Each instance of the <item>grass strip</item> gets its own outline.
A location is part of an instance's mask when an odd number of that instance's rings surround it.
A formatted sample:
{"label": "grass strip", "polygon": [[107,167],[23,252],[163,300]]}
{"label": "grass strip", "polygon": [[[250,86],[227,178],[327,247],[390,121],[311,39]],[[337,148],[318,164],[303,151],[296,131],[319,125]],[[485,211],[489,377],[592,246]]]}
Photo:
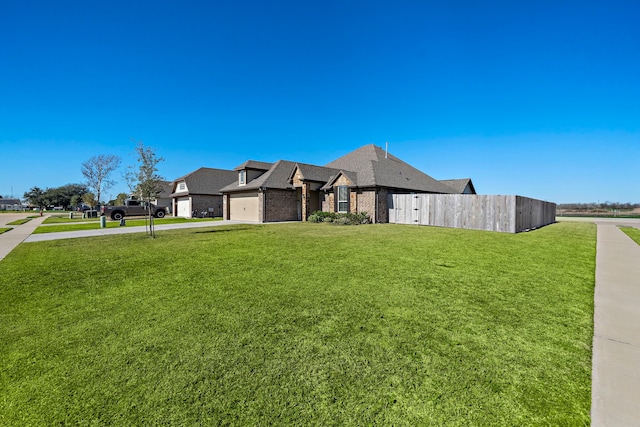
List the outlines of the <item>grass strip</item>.
{"label": "grass strip", "polygon": [[63,223],[86,222],[99,222],[99,217],[89,218],[82,218],[82,215],[78,213],[75,217],[70,219],[68,215],[59,215],[51,216],[47,218],[43,221],[43,224],[57,224]]}
{"label": "grass strip", "polygon": [[2,234],[8,231],[12,230],[12,228],[10,227],[0,227],[0,234]]}
{"label": "grass strip", "polygon": [[8,225],[14,225],[16,226],[21,225],[30,221],[31,219],[32,218],[27,218],[25,219],[21,219],[13,221],[9,223],[6,224]]}
{"label": "grass strip", "polygon": [[626,234],[633,240],[640,245],[640,231],[638,228],[632,227],[620,227],[621,230]]}
{"label": "grass strip", "polygon": [[165,231],[154,240],[138,234],[21,244],[0,263],[0,361],[0,425],[92,424],[97,425],[175,424],[180,425],[468,425],[491,426],[526,425],[588,425],[591,394],[591,356],[596,229],[592,223],[558,223],[529,233],[511,234],[389,224],[338,228],[323,224],[226,225],[213,228]]}
{"label": "grass strip", "polygon": [[[51,225],[41,226],[36,229],[33,234],[39,234],[57,232],[91,230],[98,228],[100,228],[99,222],[94,221],[87,223],[72,223]],[[220,218],[210,219],[212,218],[202,219],[190,219],[178,217],[172,218],[154,219],[154,225],[169,224],[174,224],[192,222],[214,221],[221,220]],[[143,226],[149,222],[142,219],[126,219],[126,226],[130,227],[135,226]],[[106,220],[106,228],[120,228],[120,222],[118,221]]]}

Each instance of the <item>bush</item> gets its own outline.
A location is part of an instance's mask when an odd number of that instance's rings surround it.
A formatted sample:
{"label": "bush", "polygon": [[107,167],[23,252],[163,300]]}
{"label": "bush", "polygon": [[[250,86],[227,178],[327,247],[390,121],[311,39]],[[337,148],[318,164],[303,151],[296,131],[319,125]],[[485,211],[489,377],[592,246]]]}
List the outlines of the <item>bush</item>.
{"label": "bush", "polygon": [[338,225],[349,225],[370,224],[372,220],[366,212],[356,213],[339,213],[316,211],[309,217],[309,221],[316,223],[323,222],[332,223]]}
{"label": "bush", "polygon": [[309,221],[314,222],[331,222],[335,219],[336,215],[335,213],[330,212],[316,211],[309,217]]}
{"label": "bush", "polygon": [[309,222],[316,223],[323,222],[323,220],[321,216],[318,215],[317,216],[315,212],[314,214],[310,215],[308,219]]}

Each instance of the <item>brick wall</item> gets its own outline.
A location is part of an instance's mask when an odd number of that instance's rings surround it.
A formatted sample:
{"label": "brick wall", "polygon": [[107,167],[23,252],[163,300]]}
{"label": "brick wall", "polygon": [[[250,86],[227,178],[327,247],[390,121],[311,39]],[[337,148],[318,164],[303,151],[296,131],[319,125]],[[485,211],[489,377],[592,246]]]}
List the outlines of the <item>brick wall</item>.
{"label": "brick wall", "polygon": [[222,215],[224,220],[229,220],[229,194],[224,194],[223,197]]}
{"label": "brick wall", "polygon": [[266,217],[261,214],[260,218],[264,218],[264,222],[287,221],[298,221],[298,198],[296,190],[279,190],[269,189],[264,192],[260,192],[259,209],[262,210],[264,205],[266,209]]}
{"label": "brick wall", "polygon": [[376,194],[375,190],[372,189],[368,190],[357,190],[357,213],[361,213],[364,212],[368,213],[372,220],[375,221],[376,217],[376,206],[375,202]]}
{"label": "brick wall", "polygon": [[389,192],[387,189],[382,188],[378,190],[378,209],[376,215],[376,223],[389,223],[388,208],[388,200],[387,196]]}
{"label": "brick wall", "polygon": [[329,193],[325,193],[321,194],[321,204],[320,209],[325,212],[334,212],[335,210],[335,204],[334,193],[332,192],[327,192]]}
{"label": "brick wall", "polygon": [[199,217],[202,211],[204,211],[209,215],[209,208],[213,208],[213,216],[218,217],[222,216],[223,212],[223,196],[198,195],[194,195],[192,198],[192,211],[197,210]]}
{"label": "brick wall", "polygon": [[293,182],[292,182],[294,187],[298,187],[302,186],[303,182],[303,178],[302,174],[299,169],[300,168],[296,168],[293,178]]}

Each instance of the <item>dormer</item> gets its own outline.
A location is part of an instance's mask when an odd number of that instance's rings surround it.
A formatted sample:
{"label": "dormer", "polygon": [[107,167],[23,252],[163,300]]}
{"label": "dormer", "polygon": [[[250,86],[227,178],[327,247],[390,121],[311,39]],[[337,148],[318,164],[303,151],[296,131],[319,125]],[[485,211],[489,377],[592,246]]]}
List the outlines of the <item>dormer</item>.
{"label": "dormer", "polygon": [[234,168],[238,173],[238,185],[243,186],[262,175],[270,169],[274,165],[271,163],[261,162],[250,160]]}
{"label": "dormer", "polygon": [[188,192],[188,188],[185,180],[175,181],[175,187],[173,191],[175,193],[184,193]]}

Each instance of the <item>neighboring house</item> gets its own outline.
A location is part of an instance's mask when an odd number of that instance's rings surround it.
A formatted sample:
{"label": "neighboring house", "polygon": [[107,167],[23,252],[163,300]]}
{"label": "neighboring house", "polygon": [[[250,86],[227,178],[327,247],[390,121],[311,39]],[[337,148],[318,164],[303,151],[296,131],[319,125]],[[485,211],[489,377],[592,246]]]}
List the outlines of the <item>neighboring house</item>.
{"label": "neighboring house", "polygon": [[156,199],[150,202],[159,207],[166,207],[170,214],[173,214],[173,200],[172,196],[173,186],[173,182],[163,181],[161,183],[161,190],[156,197]]}
{"label": "neighboring house", "polygon": [[313,212],[320,210],[331,212],[368,212],[373,222],[388,222],[387,194],[428,193],[450,194],[458,192],[444,183],[438,181],[374,145],[366,145],[324,166],[319,166],[282,160],[272,163],[248,161],[235,168],[237,175],[235,182],[219,190],[224,194],[223,214],[225,219],[262,222],[306,220]]}
{"label": "neighboring house", "polygon": [[228,185],[237,179],[237,172],[234,171],[208,168],[203,167],[184,176],[173,181],[171,188],[172,208],[173,216],[186,217],[198,216],[219,217],[223,215],[223,197],[220,189]]}
{"label": "neighboring house", "polygon": [[7,198],[0,198],[0,210],[16,210],[16,211],[24,209],[22,203],[19,199]]}
{"label": "neighboring house", "polygon": [[455,193],[462,194],[477,194],[474,186],[470,178],[465,178],[463,179],[441,180],[439,181],[455,190]]}

